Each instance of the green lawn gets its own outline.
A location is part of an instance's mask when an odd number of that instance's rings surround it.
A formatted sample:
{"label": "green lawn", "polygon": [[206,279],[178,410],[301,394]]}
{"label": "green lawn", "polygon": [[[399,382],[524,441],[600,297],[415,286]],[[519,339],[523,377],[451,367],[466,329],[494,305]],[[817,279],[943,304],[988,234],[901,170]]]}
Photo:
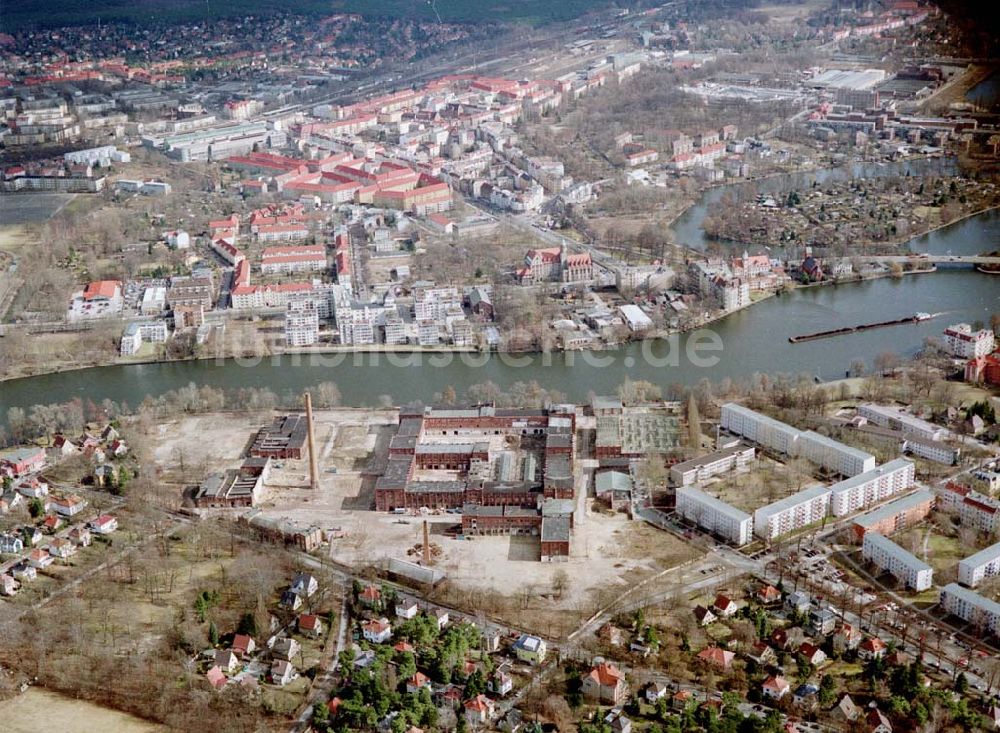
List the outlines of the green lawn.
{"label": "green lawn", "polygon": [[302,0],[292,3],[280,3],[272,0],[177,0],[94,0],[88,3],[72,2],[55,3],[50,0],[22,0],[15,2],[3,2],[4,30],[11,32],[33,28],[93,24],[99,19],[105,23],[119,21],[147,24],[165,23],[169,24],[254,14],[265,15],[280,12],[294,12],[313,15],[327,15],[339,13],[357,13],[372,17],[397,17],[424,20],[436,20],[435,10],[441,20],[460,22],[509,21],[537,24],[568,20],[594,10],[634,4],[634,0],[460,0],[435,0],[434,5],[424,0]]}

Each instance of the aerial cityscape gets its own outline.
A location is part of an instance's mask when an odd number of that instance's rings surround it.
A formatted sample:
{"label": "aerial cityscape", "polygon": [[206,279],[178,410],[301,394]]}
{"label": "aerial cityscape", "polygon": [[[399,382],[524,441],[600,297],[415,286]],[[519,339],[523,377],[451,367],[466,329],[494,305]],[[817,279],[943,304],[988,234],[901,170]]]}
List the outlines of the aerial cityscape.
{"label": "aerial cityscape", "polygon": [[14,732],[406,733],[949,733],[1000,730],[1000,31],[995,10],[967,0],[362,0],[266,2],[6,0],[0,17],[0,730]]}

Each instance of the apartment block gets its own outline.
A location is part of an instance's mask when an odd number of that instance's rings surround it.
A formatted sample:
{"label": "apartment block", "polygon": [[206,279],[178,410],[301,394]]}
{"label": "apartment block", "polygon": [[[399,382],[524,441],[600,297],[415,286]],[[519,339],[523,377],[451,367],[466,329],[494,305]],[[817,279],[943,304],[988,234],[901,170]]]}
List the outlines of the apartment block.
{"label": "apartment block", "polygon": [[288,346],[308,346],[316,343],[319,339],[319,315],[315,305],[310,299],[290,302],[285,317],[285,338]]}
{"label": "apartment block", "polygon": [[1000,634],[1000,603],[988,599],[955,583],[951,583],[942,589],[940,600],[941,605],[950,613],[973,625],[977,629],[987,630],[995,634]]}
{"label": "apartment block", "polygon": [[929,565],[905,550],[878,532],[867,532],[864,537],[862,549],[863,558],[883,570],[887,571],[908,587],[920,592],[931,587],[933,580],[933,569]]}
{"label": "apartment block", "polygon": [[780,536],[822,520],[828,513],[831,495],[830,489],[821,484],[804,490],[759,509],[754,513],[754,534],[766,540],[772,540]]}
{"label": "apartment block", "polygon": [[873,531],[885,535],[889,535],[902,530],[922,520],[929,514],[935,503],[935,496],[931,491],[920,490],[890,502],[879,508],[856,518],[852,525],[857,538],[862,539],[867,532]]}
{"label": "apartment block", "polygon": [[996,543],[960,561],[958,565],[958,578],[959,582],[973,589],[986,578],[1000,574],[1000,543]]}
{"label": "apartment block", "polygon": [[995,349],[995,340],[993,332],[988,329],[982,329],[974,332],[969,324],[961,323],[949,327],[944,330],[944,344],[947,351],[959,358],[972,359],[987,355]]}
{"label": "apartment block", "polygon": [[706,455],[676,464],[671,469],[670,474],[671,482],[677,486],[687,486],[720,474],[748,469],[755,456],[755,449],[751,446],[742,444],[716,451]]}
{"label": "apartment block", "polygon": [[844,516],[850,513],[872,505],[914,486],[914,463],[901,457],[868,471],[832,485],[831,513],[836,517]]}
{"label": "apartment block", "polygon": [[946,437],[947,431],[943,428],[927,421],[916,417],[894,407],[869,403],[858,406],[858,415],[876,425],[901,432],[905,435],[936,441]]}
{"label": "apartment block", "polygon": [[722,406],[721,417],[721,428],[780,454],[791,456],[801,456],[833,472],[848,476],[853,476],[875,468],[875,457],[867,453],[811,431],[802,431],[737,404],[731,403]]}
{"label": "apartment block", "polygon": [[676,513],[708,531],[717,534],[736,546],[741,546],[751,542],[753,530],[753,519],[750,515],[727,504],[691,485],[676,489]]}

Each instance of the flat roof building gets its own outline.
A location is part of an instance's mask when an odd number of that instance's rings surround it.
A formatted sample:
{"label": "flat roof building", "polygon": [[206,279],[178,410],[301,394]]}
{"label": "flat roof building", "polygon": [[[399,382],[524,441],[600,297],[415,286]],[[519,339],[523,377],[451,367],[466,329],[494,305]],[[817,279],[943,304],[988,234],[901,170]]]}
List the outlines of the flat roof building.
{"label": "flat roof building", "polygon": [[885,535],[889,535],[899,531],[925,518],[934,506],[935,497],[932,492],[925,490],[920,490],[890,502],[874,510],[856,518],[853,523],[853,528],[858,539],[862,539],[869,530]]}
{"label": "flat roof building", "polygon": [[687,486],[676,489],[676,513],[706,530],[722,537],[727,541],[737,546],[745,545],[751,541],[753,532],[753,518],[747,513],[737,509],[693,486]]}
{"label": "flat roof building", "polygon": [[958,578],[959,582],[973,589],[986,578],[1000,574],[1000,541],[960,561],[958,565]]}
{"label": "flat roof building", "polygon": [[914,486],[914,463],[906,458],[898,458],[883,465],[832,485],[831,513],[836,517],[843,516],[881,501]]}
{"label": "flat roof building", "polygon": [[829,487],[818,485],[801,491],[757,510],[754,515],[754,533],[763,539],[770,540],[820,521],[828,514],[831,494]]}
{"label": "flat roof building", "polygon": [[920,592],[931,587],[933,580],[933,569],[929,565],[905,550],[889,539],[877,532],[867,532],[864,537],[862,552],[864,560],[872,563],[882,570],[887,571],[908,587]]}
{"label": "flat roof building", "polygon": [[984,597],[955,583],[951,583],[942,589],[940,600],[941,605],[950,613],[973,625],[977,630],[988,631],[1000,636],[1000,604]]}

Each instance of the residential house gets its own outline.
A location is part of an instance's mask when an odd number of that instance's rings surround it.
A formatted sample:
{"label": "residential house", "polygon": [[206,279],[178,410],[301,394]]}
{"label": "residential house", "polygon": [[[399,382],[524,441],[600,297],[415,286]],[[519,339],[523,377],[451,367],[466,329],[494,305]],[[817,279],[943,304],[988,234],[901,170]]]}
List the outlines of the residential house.
{"label": "residential house", "polygon": [[241,659],[246,657],[253,653],[256,648],[256,644],[254,640],[251,636],[242,634],[236,634],[231,645],[232,651]]}
{"label": "residential house", "polygon": [[788,681],[782,677],[778,676],[770,676],[762,685],[762,691],[765,697],[775,700],[781,700],[790,690],[790,685]]}
{"label": "residential house", "polygon": [[20,562],[11,569],[11,573],[15,579],[23,582],[36,580],[37,572],[34,566],[33,566],[27,562]]}
{"label": "residential house", "polygon": [[499,651],[502,636],[499,630],[495,628],[486,628],[481,633],[481,649],[486,653],[493,653]]}
{"label": "residential house", "polygon": [[301,573],[296,575],[290,587],[290,591],[308,598],[318,591],[318,582],[315,577],[309,574]]}
{"label": "residential house", "polygon": [[613,646],[621,646],[625,640],[623,630],[609,622],[601,626],[597,633],[598,637],[603,641]]}
{"label": "residential house", "polygon": [[280,659],[273,662],[270,671],[270,676],[273,684],[280,686],[284,686],[293,680],[295,676],[295,669],[289,661]]}
{"label": "residential house", "polygon": [[711,610],[699,605],[694,610],[694,615],[700,626],[707,626],[715,622],[717,618]]}
{"label": "residential house", "polygon": [[92,536],[90,531],[84,526],[77,526],[72,529],[69,534],[69,539],[75,543],[79,547],[90,547],[92,540]]}
{"label": "residential house", "polygon": [[228,675],[232,675],[235,670],[239,667],[239,659],[235,653],[231,650],[216,650],[214,657],[214,665],[220,669]]}
{"label": "residential house", "polygon": [[798,653],[810,664],[817,666],[823,663],[827,659],[825,652],[818,646],[808,642],[803,644],[799,648]]}
{"label": "residential house", "polygon": [[439,631],[443,629],[449,623],[449,612],[445,609],[441,608],[437,608],[433,610],[433,615],[436,621]]}
{"label": "residential house", "polygon": [[215,666],[214,666],[208,670],[205,676],[210,685],[216,690],[221,689],[227,684],[227,678],[221,669]]}
{"label": "residential house", "polygon": [[387,619],[381,618],[382,619],[365,622],[362,626],[363,637],[370,642],[379,644],[384,643],[390,639],[392,634],[391,625]]}
{"label": "residential house", "polygon": [[759,602],[766,605],[778,602],[781,600],[781,592],[775,587],[771,585],[765,585],[758,589],[755,595],[758,601]]}
{"label": "residential house", "polygon": [[96,534],[105,535],[110,534],[117,530],[118,526],[117,520],[113,515],[104,514],[91,521],[88,525],[89,529]]}
{"label": "residential house", "polygon": [[40,499],[46,497],[49,492],[49,484],[43,479],[36,476],[32,476],[24,479],[17,483],[16,489],[17,493],[30,499],[38,498]]}
{"label": "residential house", "polygon": [[871,708],[867,714],[866,719],[868,733],[892,733],[893,729],[890,721],[881,711],[876,708]]}
{"label": "residential house", "polygon": [[737,603],[726,595],[721,594],[716,596],[715,600],[713,604],[713,609],[717,615],[722,618],[729,618],[736,614],[738,607]]}
{"label": "residential house", "polygon": [[369,584],[359,593],[359,600],[362,605],[371,608],[377,608],[381,603],[381,591],[377,586]]}
{"label": "residential house", "polygon": [[837,629],[833,636],[832,642],[834,650],[839,653],[849,650],[857,649],[863,638],[862,632],[856,627],[846,623],[842,623]]}
{"label": "residential house", "polygon": [[502,697],[508,695],[513,689],[513,679],[509,671],[508,665],[500,665],[491,676],[489,682],[489,688],[495,694]]}
{"label": "residential house", "polygon": [[836,626],[837,620],[836,614],[831,610],[827,608],[810,610],[810,628],[814,634],[825,636],[833,632]]}
{"label": "residential house", "polygon": [[626,698],[628,689],[624,676],[616,666],[610,663],[603,662],[593,667],[584,678],[582,684],[582,691],[585,696],[601,704],[616,705],[622,704]]}
{"label": "residential house", "polygon": [[32,546],[36,546],[44,540],[44,535],[40,529],[36,527],[25,526],[20,530],[26,547]]}
{"label": "residential house", "polygon": [[421,672],[418,671],[406,681],[406,692],[412,694],[417,693],[422,689],[431,687],[431,682],[429,678]]}
{"label": "residential house", "polygon": [[302,597],[294,592],[290,589],[286,589],[282,594],[279,601],[280,605],[292,611],[298,610],[302,605]]}
{"label": "residential house", "polygon": [[415,647],[411,644],[404,640],[402,640],[393,645],[393,650],[398,653],[415,653]]}
{"label": "residential house", "polygon": [[698,653],[697,658],[706,664],[720,670],[728,671],[735,656],[733,652],[719,648],[720,647],[710,646]]}
{"label": "residential house", "polygon": [[667,689],[665,685],[654,681],[647,684],[643,690],[643,694],[646,700],[650,704],[654,704],[665,696],[667,692]]}
{"label": "residential house", "polygon": [[36,548],[31,551],[28,556],[28,561],[31,566],[38,570],[45,569],[53,563],[55,558],[53,558],[45,549]]}
{"label": "residential house", "polygon": [[301,648],[299,642],[294,639],[286,637],[282,637],[275,640],[271,648],[272,655],[277,659],[286,660],[290,661],[300,652]]}
{"label": "residential house", "polygon": [[616,708],[609,712],[605,717],[604,721],[610,728],[613,733],[631,733],[632,729],[632,723],[630,719],[624,715],[621,709]]}
{"label": "residential house", "polygon": [[322,620],[316,614],[303,614],[298,617],[297,624],[298,631],[304,635],[316,638],[323,634],[323,627]]}
{"label": "residential house", "polygon": [[793,699],[795,705],[801,708],[810,708],[815,707],[818,703],[818,698],[819,688],[815,685],[810,683],[806,683],[799,686],[794,692]]}
{"label": "residential house", "polygon": [[685,709],[690,701],[694,696],[690,689],[680,689],[671,697],[671,708],[676,711],[681,711]]}
{"label": "residential house", "polygon": [[0,577],[0,595],[7,596],[12,596],[16,594],[19,586],[16,580],[11,575],[3,574]]}
{"label": "residential house", "polygon": [[23,552],[24,548],[24,543],[21,537],[10,534],[0,534],[0,553],[14,554]]}
{"label": "residential house", "polygon": [[866,661],[870,659],[881,657],[885,655],[887,647],[885,643],[878,637],[871,637],[864,640],[858,648],[858,654],[861,659]]}
{"label": "residential house", "polygon": [[850,696],[845,694],[837,704],[831,711],[833,717],[846,723],[852,722],[858,719],[862,713],[861,709],[855,704]]}
{"label": "residential house", "polygon": [[759,666],[764,666],[776,663],[777,657],[772,647],[763,641],[755,641],[746,654],[747,657]]}
{"label": "residential house", "polygon": [[418,614],[418,606],[414,601],[408,600],[401,600],[396,603],[395,609],[395,613],[397,617],[405,619],[412,619]]}
{"label": "residential house", "polygon": [[63,559],[67,559],[76,553],[76,546],[70,540],[63,538],[55,538],[48,543],[46,547],[51,556]]}
{"label": "residential house", "polygon": [[789,594],[785,601],[785,606],[788,610],[799,613],[806,613],[809,609],[811,605],[811,600],[808,594],[799,591]]}
{"label": "residential house", "polygon": [[488,698],[484,695],[480,694],[464,703],[464,716],[467,723],[470,728],[477,728],[485,726],[491,721],[495,713],[495,707],[493,701]]}
{"label": "residential house", "polygon": [[521,661],[531,664],[539,664],[544,660],[547,650],[546,642],[538,637],[524,634],[513,644],[513,649],[516,657]]}
{"label": "residential house", "polygon": [[53,514],[49,514],[44,517],[41,525],[44,531],[50,534],[53,534],[57,531],[62,528],[64,524],[64,520],[58,516]]}

